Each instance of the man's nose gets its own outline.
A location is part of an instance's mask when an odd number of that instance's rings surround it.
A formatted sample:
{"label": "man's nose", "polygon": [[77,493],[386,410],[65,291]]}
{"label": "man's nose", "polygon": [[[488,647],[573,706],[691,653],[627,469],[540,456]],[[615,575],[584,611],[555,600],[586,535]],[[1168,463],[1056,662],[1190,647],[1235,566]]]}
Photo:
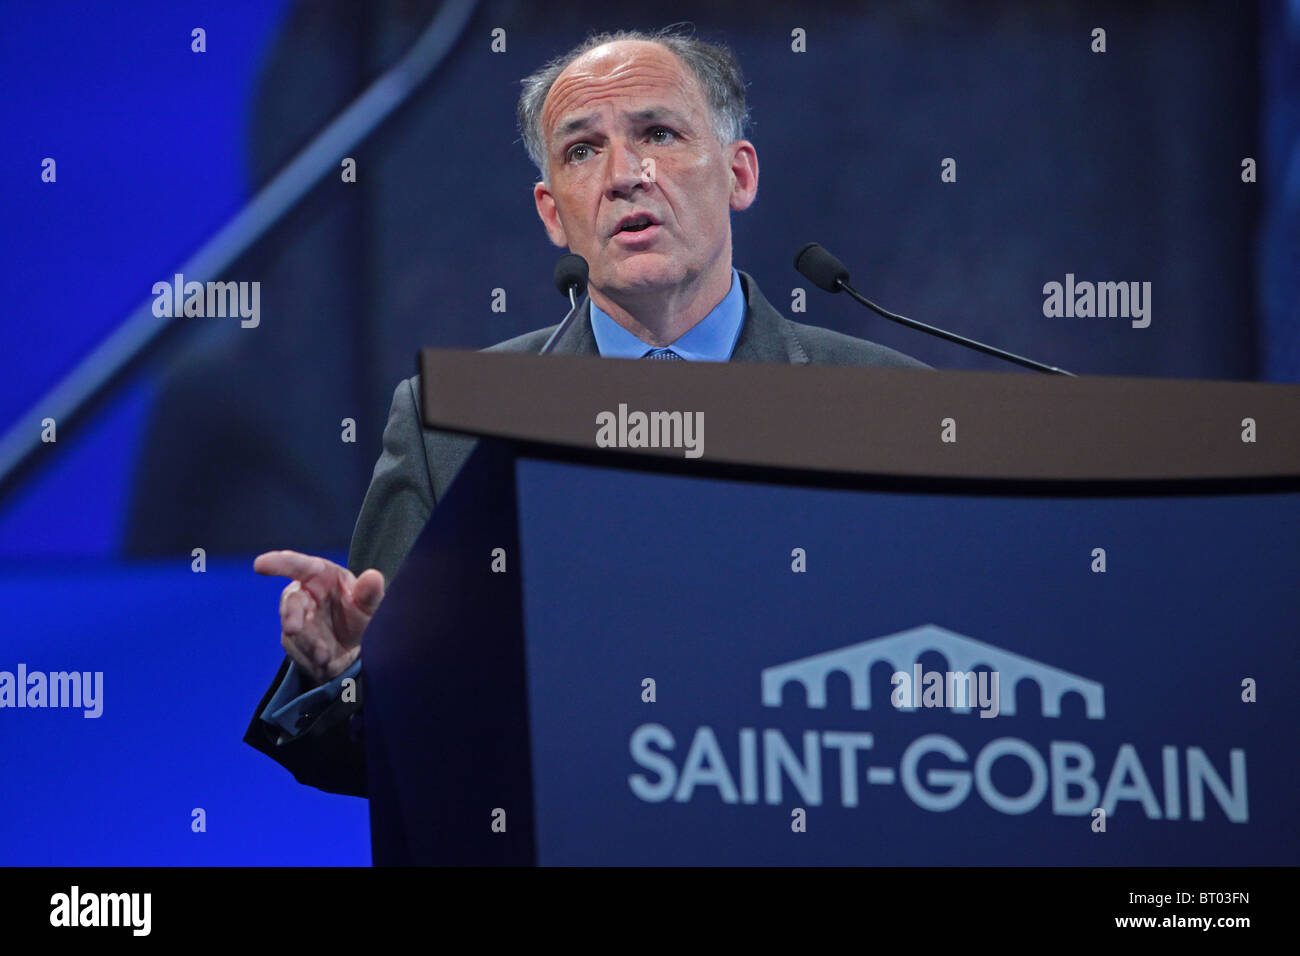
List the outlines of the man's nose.
{"label": "man's nose", "polygon": [[612,196],[625,196],[638,186],[644,186],[646,182],[641,157],[638,151],[631,146],[620,143],[612,143],[608,152],[608,164],[606,169],[607,183],[607,192]]}

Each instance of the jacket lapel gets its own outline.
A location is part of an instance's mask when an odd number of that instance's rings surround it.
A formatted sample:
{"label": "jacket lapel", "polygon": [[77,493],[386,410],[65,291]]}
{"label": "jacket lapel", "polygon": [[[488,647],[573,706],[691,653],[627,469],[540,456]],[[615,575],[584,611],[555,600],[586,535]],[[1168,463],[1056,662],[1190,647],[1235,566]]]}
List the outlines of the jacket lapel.
{"label": "jacket lapel", "polygon": [[732,361],[750,361],[799,364],[808,364],[810,359],[790,329],[791,324],[766,300],[753,278],[743,271],[737,269],[747,303],[746,318],[732,356]]}
{"label": "jacket lapel", "polygon": [[592,329],[590,315],[590,298],[585,293],[579,305],[579,311],[572,324],[556,342],[552,350],[552,354],[565,354],[599,356],[599,352]]}

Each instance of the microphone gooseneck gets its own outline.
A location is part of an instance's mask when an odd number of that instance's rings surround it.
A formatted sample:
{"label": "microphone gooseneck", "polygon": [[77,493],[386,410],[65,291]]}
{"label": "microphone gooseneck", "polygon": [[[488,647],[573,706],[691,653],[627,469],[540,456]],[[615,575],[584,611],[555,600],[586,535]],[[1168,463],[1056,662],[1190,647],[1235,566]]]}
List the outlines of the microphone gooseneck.
{"label": "microphone gooseneck", "polygon": [[849,284],[850,274],[844,264],[818,243],[808,243],[795,254],[794,268],[820,288],[833,293],[843,291],[856,301],[883,317],[906,326],[1040,372],[1074,377],[1074,374],[1058,367],[1048,365],[903,316],[884,309],[864,297]]}

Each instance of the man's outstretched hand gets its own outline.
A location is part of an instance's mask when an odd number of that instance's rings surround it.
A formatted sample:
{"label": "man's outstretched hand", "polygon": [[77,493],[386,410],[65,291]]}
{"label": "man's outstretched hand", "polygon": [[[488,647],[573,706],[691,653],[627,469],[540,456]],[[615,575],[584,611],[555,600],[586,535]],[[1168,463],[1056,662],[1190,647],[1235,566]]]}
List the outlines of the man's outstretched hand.
{"label": "man's outstretched hand", "polygon": [[327,682],[350,667],[360,654],[361,636],[384,596],[385,584],[383,573],[372,567],[356,577],[347,569],[323,558],[286,550],[262,553],[254,560],[254,570],[262,575],[291,577],[293,581],[282,592],[280,603],[281,643],[288,656],[319,685]]}

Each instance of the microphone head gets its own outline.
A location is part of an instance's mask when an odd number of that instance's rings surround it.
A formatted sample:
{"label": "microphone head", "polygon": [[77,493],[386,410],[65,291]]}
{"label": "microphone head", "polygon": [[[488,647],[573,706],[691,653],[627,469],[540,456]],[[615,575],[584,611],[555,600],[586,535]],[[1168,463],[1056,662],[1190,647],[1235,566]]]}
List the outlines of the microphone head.
{"label": "microphone head", "polygon": [[841,291],[840,282],[848,284],[850,277],[849,272],[842,262],[817,243],[808,243],[795,255],[794,268],[818,286],[827,291],[834,293]]}
{"label": "microphone head", "polygon": [[557,261],[554,272],[554,281],[559,292],[567,299],[569,295],[570,287],[576,286],[575,296],[581,296],[586,289],[589,271],[588,263],[584,258],[576,254],[569,253],[563,256]]}

